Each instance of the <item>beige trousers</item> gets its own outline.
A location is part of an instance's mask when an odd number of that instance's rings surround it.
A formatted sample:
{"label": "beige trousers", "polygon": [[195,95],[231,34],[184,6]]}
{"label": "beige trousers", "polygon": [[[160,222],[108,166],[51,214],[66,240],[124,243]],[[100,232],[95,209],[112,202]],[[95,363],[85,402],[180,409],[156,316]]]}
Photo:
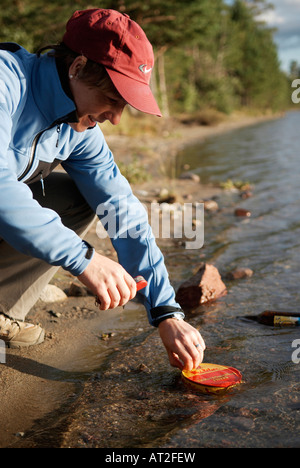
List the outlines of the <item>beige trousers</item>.
{"label": "beige trousers", "polygon": [[[0,311],[12,318],[20,320],[25,320],[26,316],[38,299],[42,291],[60,267],[54,267],[41,260],[27,256],[18,252],[2,239],[0,239]],[[40,181],[29,185],[34,197],[42,206],[52,209],[57,212],[60,216],[64,225],[73,230],[82,237],[87,233],[95,218],[95,214],[90,208],[78,190],[75,184],[67,174],[59,172],[54,172],[47,177],[44,182],[45,186],[45,196],[43,196]]]}

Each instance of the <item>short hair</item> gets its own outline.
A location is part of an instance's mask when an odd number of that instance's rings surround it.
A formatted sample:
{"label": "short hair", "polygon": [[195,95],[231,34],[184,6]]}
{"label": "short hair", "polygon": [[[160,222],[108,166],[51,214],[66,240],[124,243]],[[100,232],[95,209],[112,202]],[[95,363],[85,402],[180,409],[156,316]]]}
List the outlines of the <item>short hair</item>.
{"label": "short hair", "polygon": [[[88,58],[85,65],[80,71],[78,77],[81,81],[88,85],[92,87],[98,88],[101,92],[111,92],[121,97],[109,76],[105,68],[102,64],[95,62],[89,59]],[[55,45],[48,45],[41,48],[36,52],[37,56],[40,56],[42,52],[50,49],[48,55],[57,59],[63,61],[67,71],[72,63],[80,54],[73,51],[69,48],[62,42]]]}

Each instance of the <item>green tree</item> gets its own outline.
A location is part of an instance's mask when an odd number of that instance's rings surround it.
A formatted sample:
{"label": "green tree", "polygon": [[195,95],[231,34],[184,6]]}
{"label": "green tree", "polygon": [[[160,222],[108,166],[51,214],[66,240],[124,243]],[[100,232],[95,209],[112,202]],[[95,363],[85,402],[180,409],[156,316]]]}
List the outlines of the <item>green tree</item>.
{"label": "green tree", "polygon": [[291,79],[296,79],[300,77],[300,67],[297,61],[296,60],[292,60],[290,64],[289,74]]}
{"label": "green tree", "polygon": [[256,18],[260,11],[259,6],[267,7],[266,3],[261,1],[249,2],[242,0],[236,0],[231,8],[230,48],[230,52],[227,56],[225,65],[230,75],[236,79],[236,91],[242,106],[247,106],[277,108],[279,104],[279,96],[274,91],[279,89],[283,84],[284,79],[279,65],[277,49],[273,39],[274,30],[270,29],[263,23]]}
{"label": "green tree", "polygon": [[[182,98],[183,102],[187,103],[188,109],[197,106],[197,82],[200,69],[197,59],[199,55],[198,50],[209,50],[215,57],[218,52],[219,38],[221,34],[222,13],[224,8],[223,0],[191,0],[187,2],[180,0],[166,0],[162,2],[158,0],[152,0],[143,3],[132,0],[118,0],[112,2],[108,2],[110,7],[127,13],[143,27],[150,41],[154,46],[157,64],[156,70],[157,76],[157,92],[164,115],[169,115],[169,102],[173,100],[174,93]],[[172,90],[175,84],[176,89]],[[181,81],[179,85],[179,76]]]}

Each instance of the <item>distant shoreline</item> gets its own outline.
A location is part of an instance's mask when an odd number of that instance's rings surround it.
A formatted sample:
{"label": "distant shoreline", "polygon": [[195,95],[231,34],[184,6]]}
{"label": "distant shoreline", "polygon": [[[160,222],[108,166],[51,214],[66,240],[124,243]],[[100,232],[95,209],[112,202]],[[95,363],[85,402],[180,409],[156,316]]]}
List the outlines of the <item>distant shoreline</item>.
{"label": "distant shoreline", "polygon": [[171,121],[163,123],[163,131],[153,134],[141,133],[137,136],[131,136],[124,134],[120,135],[116,134],[107,135],[104,128],[104,135],[108,144],[114,155],[116,162],[128,163],[135,158],[141,164],[145,164],[146,169],[154,176],[156,181],[159,179],[172,179],[171,175],[166,173],[163,166],[172,164],[172,159],[183,149],[194,144],[202,142],[209,138],[242,128],[273,120],[279,119],[284,117],[285,113],[258,115],[251,116],[241,113],[234,113],[215,125],[180,124]]}

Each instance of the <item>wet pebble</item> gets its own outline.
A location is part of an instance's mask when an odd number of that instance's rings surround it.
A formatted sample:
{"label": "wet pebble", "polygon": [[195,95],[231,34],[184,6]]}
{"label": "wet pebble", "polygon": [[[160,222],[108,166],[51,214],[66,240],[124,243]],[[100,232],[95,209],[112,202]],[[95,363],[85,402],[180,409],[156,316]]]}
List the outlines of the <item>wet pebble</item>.
{"label": "wet pebble", "polygon": [[214,200],[208,200],[204,201],[204,210],[212,212],[212,211],[216,211],[220,208],[219,207],[218,203]]}
{"label": "wet pebble", "polygon": [[200,182],[200,176],[194,173],[188,171],[183,173],[182,173],[179,178],[183,180],[191,180],[195,182]]}
{"label": "wet pebble", "polygon": [[51,310],[49,310],[48,313],[52,316],[58,318],[60,318],[62,314],[58,312]]}
{"label": "wet pebble", "polygon": [[236,269],[231,271],[226,274],[227,278],[230,279],[236,280],[237,279],[248,278],[252,277],[254,271],[249,268],[238,268]]}
{"label": "wet pebble", "polygon": [[252,197],[253,195],[253,193],[249,190],[244,190],[246,191],[242,191],[240,195],[242,199],[246,199]]}
{"label": "wet pebble", "polygon": [[136,372],[141,372],[149,374],[151,373],[151,371],[148,366],[143,363],[142,363],[136,368]]}

